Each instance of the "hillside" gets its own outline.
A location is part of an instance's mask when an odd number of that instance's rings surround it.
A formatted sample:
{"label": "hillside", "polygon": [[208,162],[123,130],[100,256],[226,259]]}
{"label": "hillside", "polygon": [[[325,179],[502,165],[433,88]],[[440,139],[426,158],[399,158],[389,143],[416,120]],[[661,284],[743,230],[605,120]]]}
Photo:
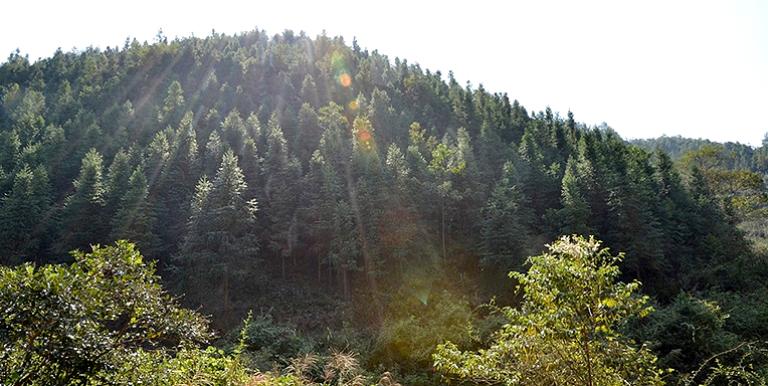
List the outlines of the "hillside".
{"label": "hillside", "polygon": [[[561,235],[593,235],[614,253],[625,252],[617,280],[642,282],[641,290],[658,309],[648,320],[617,323],[623,333],[649,346],[661,366],[677,370],[670,383],[694,371],[709,357],[745,343],[768,339],[765,293],[766,251],[753,247],[736,225],[764,206],[765,184],[750,185],[752,201],[738,201],[744,191],[718,190],[717,170],[765,171],[764,150],[725,145],[738,156],[733,164],[700,168],[697,164],[675,163],[686,150],[700,147],[679,137],[626,143],[613,130],[582,125],[571,112],[529,111],[507,95],[459,83],[452,77],[327,36],[310,37],[290,32],[272,36],[257,30],[232,36],[216,34],[203,38],[160,39],[150,44],[128,39],[123,47],[57,53],[34,63],[15,53],[0,67],[0,261],[3,265],[72,263],[71,251],[127,238],[156,266],[163,285],[185,306],[210,316],[220,347],[233,347],[241,321],[253,309],[256,338],[248,348],[254,366],[266,371],[308,352],[326,353],[339,348],[358,351],[360,366],[368,371],[390,370],[405,384],[440,384],[442,375],[432,368],[434,347],[450,339],[468,349],[484,346],[502,319],[480,306],[494,297],[498,306],[515,306],[522,301],[507,273],[527,270],[526,257],[541,253]],[[476,325],[474,336],[465,335],[466,324]]]}
{"label": "hillside", "polygon": [[706,146],[711,147],[720,147],[723,149],[727,159],[727,163],[726,167],[730,169],[748,169],[757,172],[768,173],[768,137],[765,138],[761,147],[755,148],[739,143],[728,142],[726,143],[719,143],[703,139],[698,139],[686,138],[679,136],[663,136],[659,138],[630,140],[630,143],[650,151],[652,151],[658,148],[665,152],[674,160],[679,160],[687,153],[696,151]]}

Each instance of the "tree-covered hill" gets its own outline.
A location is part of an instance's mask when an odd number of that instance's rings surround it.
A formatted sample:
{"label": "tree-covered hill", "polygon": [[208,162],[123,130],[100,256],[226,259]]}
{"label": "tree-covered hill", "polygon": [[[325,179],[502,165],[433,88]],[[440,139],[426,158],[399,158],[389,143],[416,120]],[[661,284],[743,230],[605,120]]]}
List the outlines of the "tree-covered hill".
{"label": "tree-covered hill", "polygon": [[[511,270],[525,270],[524,261],[562,234],[595,235],[614,251],[627,252],[621,266],[624,280],[641,280],[644,292],[670,314],[655,325],[635,327],[638,337],[658,344],[655,351],[670,365],[685,372],[733,341],[768,338],[763,321],[768,309],[745,306],[747,314],[709,325],[713,339],[689,358],[675,354],[694,345],[683,335],[660,342],[674,332],[672,319],[690,316],[678,307],[700,306],[691,295],[717,297],[725,305],[758,304],[768,266],[736,226],[741,216],[765,204],[749,201],[735,213],[710,169],[675,163],[668,153],[628,144],[608,127],[588,127],[576,121],[572,112],[529,111],[506,95],[459,83],[452,77],[324,35],[313,38],[288,31],[272,36],[258,30],[232,36],[216,34],[203,38],[160,39],[151,44],[128,39],[123,47],[62,52],[33,63],[16,53],[0,66],[0,260],[3,264],[71,262],[67,251],[127,238],[156,263],[165,286],[181,297],[181,303],[210,315],[220,333],[236,327],[250,309],[270,310],[274,317],[312,335],[342,331],[368,343],[365,364],[373,368],[387,364],[407,374],[427,373],[435,346],[445,340],[460,341],[458,329],[478,317],[472,309],[496,294],[505,305],[519,302],[506,275]],[[703,318],[719,318],[717,312],[705,308]]]}
{"label": "tree-covered hill", "polygon": [[674,160],[679,160],[687,153],[694,152],[706,147],[713,147],[722,149],[724,166],[730,169],[747,169],[765,174],[768,173],[768,134],[767,132],[761,147],[755,148],[745,144],[729,142],[723,143],[719,143],[704,139],[698,139],[686,138],[679,136],[663,136],[656,138],[631,140],[630,143],[650,151],[660,149],[667,153]]}

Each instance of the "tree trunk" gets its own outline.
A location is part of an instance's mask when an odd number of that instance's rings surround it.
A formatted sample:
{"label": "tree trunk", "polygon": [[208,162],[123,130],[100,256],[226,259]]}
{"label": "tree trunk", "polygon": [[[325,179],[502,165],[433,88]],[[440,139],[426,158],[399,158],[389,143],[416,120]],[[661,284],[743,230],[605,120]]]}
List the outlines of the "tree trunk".
{"label": "tree trunk", "polygon": [[378,288],[374,270],[375,264],[369,250],[368,240],[360,207],[357,198],[357,192],[351,177],[351,169],[347,165],[347,179],[348,189],[351,207],[355,216],[357,232],[360,240],[365,273],[368,285],[369,292],[373,306],[375,323],[380,326],[383,322],[383,307],[380,302]]}
{"label": "tree trunk", "polygon": [[224,269],[223,286],[223,312],[225,321],[228,323],[230,318],[230,307],[231,309],[230,300],[230,287],[229,289],[230,284],[229,271],[227,266],[225,265]]}
{"label": "tree trunk", "polygon": [[342,278],[343,296],[344,300],[349,300],[350,296],[349,291],[349,287],[347,270],[345,267],[341,269]]}
{"label": "tree trunk", "polygon": [[446,234],[445,211],[445,198],[441,196],[441,234],[442,252],[443,262],[445,262],[447,258],[446,243]]}

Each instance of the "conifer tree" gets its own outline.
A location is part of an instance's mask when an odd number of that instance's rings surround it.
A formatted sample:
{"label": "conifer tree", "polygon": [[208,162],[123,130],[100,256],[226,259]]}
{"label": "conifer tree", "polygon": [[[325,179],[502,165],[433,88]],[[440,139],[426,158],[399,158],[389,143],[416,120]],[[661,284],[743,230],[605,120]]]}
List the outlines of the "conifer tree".
{"label": "conifer tree", "polygon": [[434,241],[434,234],[424,224],[421,208],[417,205],[419,192],[418,183],[409,165],[405,155],[396,144],[392,143],[388,148],[383,168],[383,179],[382,192],[385,196],[383,200],[381,218],[377,227],[380,241],[380,253],[390,260],[385,262],[385,268],[389,272],[397,271],[402,272],[406,271],[415,258],[426,260],[434,256],[431,245]]}
{"label": "conifer tree", "polygon": [[342,295],[344,299],[350,299],[351,293],[351,274],[358,269],[358,260],[361,253],[360,249],[359,230],[355,220],[355,215],[353,210],[349,203],[345,200],[339,200],[335,206],[332,219],[332,225],[336,232],[330,243],[329,254],[330,263],[332,267],[336,267],[342,287]]}
{"label": "conifer tree", "polygon": [[309,160],[313,151],[317,148],[322,133],[319,124],[319,118],[317,114],[310,104],[304,103],[299,111],[298,124],[298,129],[296,133],[296,137],[292,139],[292,144],[291,148],[295,150],[295,154],[299,160]]}
{"label": "conifer tree", "polygon": [[116,213],[112,219],[112,230],[110,240],[128,240],[136,244],[147,257],[160,258],[156,254],[160,245],[160,240],[154,233],[156,222],[153,209],[150,205],[148,199],[149,191],[146,178],[141,167],[136,167],[130,176],[127,189],[122,193]]}
{"label": "conifer tree", "polygon": [[301,174],[300,167],[297,161],[289,153],[284,135],[276,117],[273,113],[268,126],[267,150],[264,161],[265,185],[264,189],[265,211],[268,220],[269,242],[269,248],[280,258],[281,276],[286,277],[286,261],[292,254],[297,242],[297,220],[295,211],[298,197],[296,184]]}
{"label": "conifer tree", "polygon": [[503,271],[518,270],[522,267],[523,258],[529,250],[529,231],[528,227],[533,218],[529,204],[519,188],[520,181],[513,163],[508,161],[503,168],[502,176],[493,189],[487,202],[482,210],[481,237],[481,243],[480,248],[482,256],[481,264]]}
{"label": "conifer tree", "polygon": [[159,188],[163,187],[161,183],[162,173],[166,166],[171,154],[169,135],[170,134],[167,130],[156,133],[144,151],[145,155],[144,157],[145,171],[148,183],[150,187],[150,194],[156,198],[160,196]]}
{"label": "conifer tree", "polygon": [[104,243],[108,229],[108,221],[104,215],[104,204],[105,184],[103,180],[103,159],[100,153],[93,148],[83,157],[79,175],[73,183],[75,191],[66,199],[62,215],[62,229],[66,230],[59,241],[57,250],[63,254],[74,249],[86,250],[90,244]]}
{"label": "conifer tree", "polygon": [[202,162],[202,169],[204,174],[211,176],[215,175],[216,172],[221,163],[221,160],[225,151],[225,146],[218,131],[214,130],[209,135],[206,142]]}
{"label": "conifer tree", "polygon": [[195,132],[192,126],[193,113],[189,112],[182,118],[179,128],[173,131],[173,141],[170,147],[170,153],[160,176],[159,189],[161,193],[158,220],[161,225],[159,234],[165,249],[164,253],[169,255],[177,250],[177,246],[182,240],[185,227],[185,219],[189,217],[189,202],[195,189],[195,181],[200,177],[200,162]]}
{"label": "conifer tree", "polygon": [[565,173],[562,180],[562,233],[567,234],[589,235],[591,233],[589,224],[590,220],[590,209],[587,197],[591,183],[590,179],[592,175],[590,167],[586,160],[578,160],[570,156],[566,165]]}
{"label": "conifer tree", "polygon": [[307,74],[303,80],[301,89],[300,94],[301,100],[307,103],[312,107],[320,107],[320,101],[316,83],[311,75]]}
{"label": "conifer tree", "polygon": [[384,182],[381,161],[378,154],[374,129],[369,119],[365,116],[359,116],[354,120],[352,130],[353,142],[352,169],[349,173],[348,187],[350,207],[355,217],[355,222],[364,269],[377,321],[381,321],[381,306],[379,302],[377,271],[381,261],[379,226],[382,216],[381,212],[385,201],[383,186]]}
{"label": "conifer tree", "polygon": [[50,187],[47,173],[43,167],[39,166],[33,169],[26,165],[14,175],[11,191],[0,199],[0,243],[3,247],[3,257],[2,264],[6,264],[19,262],[20,258],[40,258],[52,231],[50,227]]}
{"label": "conifer tree", "polygon": [[242,153],[246,138],[248,137],[246,130],[245,124],[240,116],[239,112],[234,108],[225,118],[221,124],[222,142],[232,148],[236,155],[242,156]]}
{"label": "conifer tree", "polygon": [[451,207],[454,203],[462,198],[461,192],[456,189],[455,181],[454,177],[461,174],[465,171],[467,164],[458,148],[444,141],[436,145],[432,151],[431,156],[431,160],[428,167],[433,176],[434,185],[432,189],[436,193],[439,204],[439,225],[441,244],[441,248],[443,261],[447,260],[447,245],[451,223],[450,218]]}
{"label": "conifer tree", "polygon": [[182,118],[185,112],[184,107],[185,105],[184,92],[181,85],[178,81],[174,80],[169,86],[165,97],[160,108],[157,120],[162,129],[167,126],[176,127]]}
{"label": "conifer tree", "polygon": [[117,211],[122,197],[128,189],[132,171],[130,156],[125,150],[120,149],[115,155],[107,171],[104,196],[105,206],[105,213],[108,218],[112,218]]}
{"label": "conifer tree", "polygon": [[12,172],[17,166],[21,153],[21,142],[18,133],[14,130],[9,130],[0,132],[0,168],[7,172]]}
{"label": "conifer tree", "polygon": [[[213,181],[209,182],[204,176],[198,183],[192,203],[187,232],[180,252],[176,260],[181,269],[181,278],[184,290],[191,302],[222,313],[226,322],[231,323],[235,321],[232,314],[242,297],[238,295],[247,283],[256,283],[265,275],[259,268],[261,259],[258,253],[259,247],[256,235],[256,202],[242,196],[247,186],[241,170],[237,164],[237,156],[230,150],[224,154],[221,164]],[[216,290],[215,294],[209,291],[212,285]]]}

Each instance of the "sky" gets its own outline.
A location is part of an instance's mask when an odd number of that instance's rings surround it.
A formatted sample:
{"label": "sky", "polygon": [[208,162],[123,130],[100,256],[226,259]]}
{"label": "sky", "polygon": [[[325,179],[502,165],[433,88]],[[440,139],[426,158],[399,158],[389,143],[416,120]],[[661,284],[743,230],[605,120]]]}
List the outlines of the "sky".
{"label": "sky", "polygon": [[490,92],[505,92],[533,112],[549,107],[564,116],[570,109],[577,120],[593,126],[605,122],[627,139],[674,135],[759,145],[768,129],[768,0],[645,0],[641,1],[595,0],[467,1],[459,2],[404,0],[355,1],[313,0],[205,1],[48,1],[24,0],[2,5],[4,16],[0,28],[0,57],[4,59],[17,48],[33,60],[51,55],[59,47],[64,50],[123,45],[127,37],[152,41],[160,29],[167,37],[206,36],[212,31],[234,33],[260,28],[272,34],[288,29],[314,36],[324,31],[330,36],[341,35],[350,43],[355,37],[361,47],[404,59],[445,75],[451,69],[459,81],[482,85]]}

